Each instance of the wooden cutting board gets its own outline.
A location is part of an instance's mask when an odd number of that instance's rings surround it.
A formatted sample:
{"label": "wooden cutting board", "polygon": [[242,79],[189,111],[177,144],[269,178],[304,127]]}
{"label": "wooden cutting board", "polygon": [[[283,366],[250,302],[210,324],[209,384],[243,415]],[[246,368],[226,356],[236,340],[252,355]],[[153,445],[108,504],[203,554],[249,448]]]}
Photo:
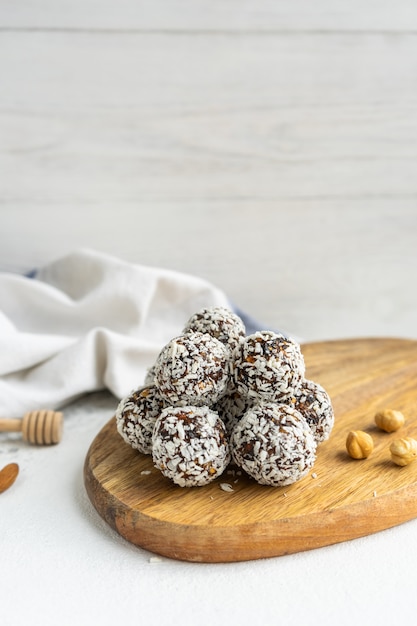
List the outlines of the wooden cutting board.
{"label": "wooden cutting board", "polygon": [[[164,556],[187,561],[216,562],[240,561],[281,555],[315,548],[367,535],[399,524],[417,517],[417,461],[405,467],[399,467],[390,462],[389,443],[400,436],[417,436],[417,341],[376,338],[313,343],[302,346],[307,368],[306,376],[324,386],[332,398],[336,420],[330,439],[318,448],[317,460],[311,473],[295,484],[280,488],[262,486],[231,468],[219,479],[206,487],[182,488],[174,485],[154,468],[150,457],[142,455],[123,442],[116,429],[113,417],[93,441],[86,457],[84,471],[85,485],[91,502],[108,524],[130,542]],[[352,460],[344,450],[347,431],[359,429],[368,431],[374,439],[374,452],[367,460]],[[407,418],[400,432],[389,434],[379,431],[374,424],[374,412],[386,408],[401,410]],[[227,482],[234,491],[225,491],[219,486]]]}

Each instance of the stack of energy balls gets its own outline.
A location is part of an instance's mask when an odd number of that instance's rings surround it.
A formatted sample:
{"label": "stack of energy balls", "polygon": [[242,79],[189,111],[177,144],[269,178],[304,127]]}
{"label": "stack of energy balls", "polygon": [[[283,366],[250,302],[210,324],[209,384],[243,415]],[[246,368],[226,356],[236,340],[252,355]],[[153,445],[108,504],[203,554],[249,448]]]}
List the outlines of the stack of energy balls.
{"label": "stack of energy balls", "polygon": [[305,378],[305,365],[299,344],[281,334],[266,330],[246,336],[244,322],[228,308],[214,307],[202,309],[190,318],[180,336],[173,338],[161,351],[155,363],[149,370],[143,385],[121,400],[116,411],[117,428],[124,441],[141,453],[152,455],[154,465],[167,477],[182,487],[204,486],[220,476],[232,461],[260,484],[274,486],[289,485],[301,479],[314,465],[318,444],[329,437],[335,419],[329,395],[319,384]]}

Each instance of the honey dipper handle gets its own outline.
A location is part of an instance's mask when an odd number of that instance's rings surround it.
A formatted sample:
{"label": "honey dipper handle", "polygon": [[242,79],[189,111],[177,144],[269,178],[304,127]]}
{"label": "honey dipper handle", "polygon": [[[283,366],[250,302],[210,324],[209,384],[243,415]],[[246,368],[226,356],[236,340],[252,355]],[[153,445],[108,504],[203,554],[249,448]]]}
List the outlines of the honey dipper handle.
{"label": "honey dipper handle", "polygon": [[5,419],[0,419],[0,432],[17,432],[21,431],[22,427],[22,420],[18,418],[3,418]]}

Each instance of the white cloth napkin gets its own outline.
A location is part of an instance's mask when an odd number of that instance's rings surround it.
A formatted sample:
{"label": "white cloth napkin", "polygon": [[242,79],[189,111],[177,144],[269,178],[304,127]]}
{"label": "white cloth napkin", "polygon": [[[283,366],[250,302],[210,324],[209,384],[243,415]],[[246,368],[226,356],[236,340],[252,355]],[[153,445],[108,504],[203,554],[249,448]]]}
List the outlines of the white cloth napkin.
{"label": "white cloth napkin", "polygon": [[38,270],[32,278],[8,273],[0,273],[0,417],[21,417],[26,411],[42,408],[58,408],[85,393],[107,388],[119,399],[143,383],[147,368],[153,364],[161,348],[172,338],[180,333],[189,317],[204,306],[231,306],[225,294],[205,280],[178,272],[133,264],[91,250],[82,250],[64,257]]}

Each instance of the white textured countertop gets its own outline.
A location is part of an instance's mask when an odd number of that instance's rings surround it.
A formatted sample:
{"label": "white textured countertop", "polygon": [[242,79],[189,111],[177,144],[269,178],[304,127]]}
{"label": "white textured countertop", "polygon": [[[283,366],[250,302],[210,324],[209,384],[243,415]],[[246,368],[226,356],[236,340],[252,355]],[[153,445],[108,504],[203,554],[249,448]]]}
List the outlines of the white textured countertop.
{"label": "white textured countertop", "polygon": [[[0,2],[0,270],[24,271],[85,245],[142,264],[170,268],[202,276],[224,290],[234,303],[269,327],[284,329],[307,341],[360,336],[417,337],[417,8],[412,0],[381,3],[366,0],[344,3],[327,0],[286,2],[190,1],[120,2],[64,1]],[[83,464],[89,445],[114,412],[117,400],[103,392],[83,398],[65,410],[64,438],[58,446],[37,448],[24,444],[17,435],[0,434],[0,468],[10,462],[19,462],[20,474],[12,488],[0,495],[0,622],[2,626],[120,624],[245,625],[262,624],[304,625],[413,623],[417,609],[416,584],[417,520],[365,538],[308,552],[251,562],[208,565],[153,559],[151,554],[129,544],[106,525],[91,506],[83,486]]]}

